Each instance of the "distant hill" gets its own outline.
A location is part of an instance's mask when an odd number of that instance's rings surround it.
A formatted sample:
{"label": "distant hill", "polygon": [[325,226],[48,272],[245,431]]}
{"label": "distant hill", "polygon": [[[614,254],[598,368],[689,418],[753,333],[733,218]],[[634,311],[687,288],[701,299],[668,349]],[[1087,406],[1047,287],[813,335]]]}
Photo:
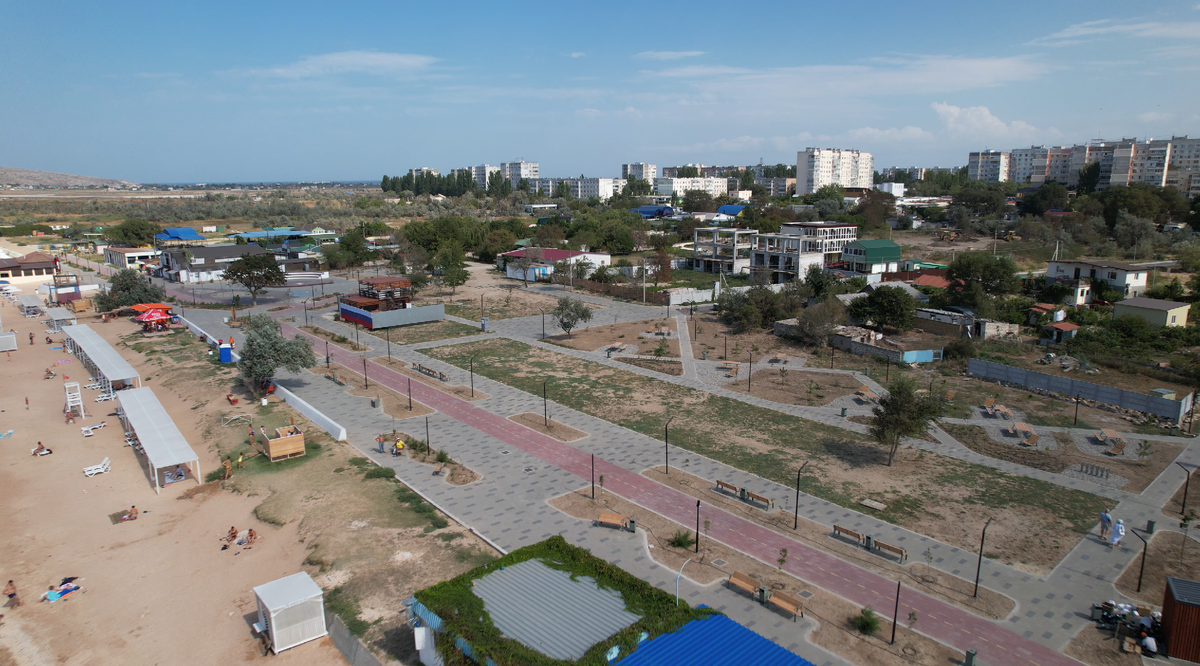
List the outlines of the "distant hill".
{"label": "distant hill", "polygon": [[110,187],[123,188],[134,187],[139,184],[133,182],[114,179],[92,177],[13,168],[0,167],[0,185],[43,187],[86,187],[105,188]]}

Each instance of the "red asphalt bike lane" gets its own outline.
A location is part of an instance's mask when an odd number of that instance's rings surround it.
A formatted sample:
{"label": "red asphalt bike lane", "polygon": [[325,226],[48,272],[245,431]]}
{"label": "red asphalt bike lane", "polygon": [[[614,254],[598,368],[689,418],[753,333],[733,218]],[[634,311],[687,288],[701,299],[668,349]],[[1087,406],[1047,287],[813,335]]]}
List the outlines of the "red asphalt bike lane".
{"label": "red asphalt bike lane", "polygon": [[[605,489],[687,527],[711,520],[706,536],[741,551],[775,567],[783,547],[789,550],[782,570],[857,604],[871,607],[884,616],[895,607],[897,583],[715,507],[701,504],[698,511],[696,499],[597,457],[594,472],[605,475]],[[917,613],[919,632],[960,650],[975,649],[982,660],[993,666],[1081,666],[1079,661],[1027,639],[995,623],[909,588],[901,592],[899,616]],[[420,382],[412,386],[414,400],[588,481],[592,478],[591,455]],[[409,378],[374,362],[370,379],[403,395]],[[331,360],[353,369],[362,360],[358,355],[338,347],[330,347]],[[316,341],[315,337],[285,324],[286,333],[304,335]]]}

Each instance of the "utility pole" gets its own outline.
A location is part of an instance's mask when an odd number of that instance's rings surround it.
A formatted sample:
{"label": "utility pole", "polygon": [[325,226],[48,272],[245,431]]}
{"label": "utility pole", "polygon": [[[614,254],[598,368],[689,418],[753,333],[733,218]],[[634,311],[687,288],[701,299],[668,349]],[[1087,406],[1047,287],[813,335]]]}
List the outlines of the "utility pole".
{"label": "utility pole", "polygon": [[981,543],[979,551],[977,566],[977,572],[973,594],[973,598],[977,597],[982,559],[984,547],[984,542],[986,535],[986,531],[993,519],[989,517],[983,529],[981,536]]}
{"label": "utility pole", "polygon": [[675,417],[673,415],[666,423],[664,426],[664,452],[665,474],[669,475],[669,426]]}
{"label": "utility pole", "polygon": [[890,644],[894,645],[896,632],[901,587],[901,581],[897,581],[897,590],[895,600],[895,606],[893,620],[892,634]]}
{"label": "utility pole", "polygon": [[801,474],[809,461],[806,461],[797,472],[796,494],[795,507],[794,530],[798,529],[798,513],[800,489]]}

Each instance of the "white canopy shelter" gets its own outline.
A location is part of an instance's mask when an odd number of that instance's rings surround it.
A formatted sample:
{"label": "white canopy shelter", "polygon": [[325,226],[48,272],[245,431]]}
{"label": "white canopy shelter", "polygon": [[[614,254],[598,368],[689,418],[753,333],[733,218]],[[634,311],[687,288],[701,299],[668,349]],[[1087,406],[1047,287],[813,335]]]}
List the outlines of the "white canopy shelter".
{"label": "white canopy shelter", "polygon": [[185,465],[199,484],[200,480],[198,457],[148,386],[124,391],[119,394],[120,409],[119,413],[126,432],[134,441],[138,442],[146,457],[148,468],[154,478],[156,493],[160,489],[159,470]]}
{"label": "white canopy shelter", "polygon": [[69,351],[75,354],[93,375],[105,394],[111,394],[115,387],[140,385],[140,375],[116,350],[87,325],[69,325],[62,328],[67,337],[65,343]]}
{"label": "white canopy shelter", "polygon": [[0,351],[15,351],[18,349],[18,345],[15,333],[0,333]]}
{"label": "white canopy shelter", "polygon": [[69,310],[63,307],[51,307],[46,310],[52,332],[61,332],[64,326],[73,326],[77,324],[77,320],[76,315]]}
{"label": "white canopy shelter", "polygon": [[22,295],[17,297],[18,308],[25,317],[30,318],[39,316],[44,303],[38,296],[28,295]]}
{"label": "white canopy shelter", "polygon": [[268,632],[273,650],[277,654],[284,650],[327,635],[323,605],[323,592],[306,573],[300,572],[254,588],[259,614],[258,629]]}

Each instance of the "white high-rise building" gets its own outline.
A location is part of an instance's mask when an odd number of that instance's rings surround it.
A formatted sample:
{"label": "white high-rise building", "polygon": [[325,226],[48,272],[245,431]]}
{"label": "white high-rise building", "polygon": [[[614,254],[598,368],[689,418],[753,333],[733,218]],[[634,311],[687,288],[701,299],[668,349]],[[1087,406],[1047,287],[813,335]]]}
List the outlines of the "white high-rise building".
{"label": "white high-rise building", "polygon": [[624,190],[626,183],[625,179],[605,178],[541,178],[530,181],[532,191],[542,191],[548,196],[553,196],[557,191],[560,184],[565,184],[573,197],[577,199],[589,199],[594,197],[600,200],[605,201]]}
{"label": "white high-rise building", "polygon": [[990,150],[987,151],[969,153],[968,172],[968,179],[986,182],[1003,182],[1009,179],[1010,171],[1009,166],[1010,154],[1005,152]]}
{"label": "white high-rise building", "polygon": [[477,188],[482,189],[486,189],[490,175],[494,172],[500,171],[500,167],[491,165],[483,165],[468,167],[471,174],[475,181]]}
{"label": "white high-rise building", "polygon": [[645,163],[630,163],[621,165],[621,179],[626,180],[632,177],[653,183],[658,176],[658,170],[657,165]]}
{"label": "white high-rise building", "polygon": [[698,178],[658,178],[654,181],[655,191],[659,196],[683,195],[688,191],[698,190],[706,192],[712,196],[717,197],[728,193],[728,178],[706,178],[700,177]]}
{"label": "white high-rise building", "polygon": [[1046,181],[1049,161],[1049,150],[1044,146],[1032,146],[1028,148],[1015,149],[1011,151],[1009,159],[1009,171],[1008,180],[1023,184],[1040,185]]}
{"label": "white high-rise building", "polygon": [[827,185],[840,185],[847,188],[859,188],[870,189],[873,184],[874,166],[872,153],[854,150],[830,149],[810,148],[797,153],[797,165],[796,196],[813,193]]}
{"label": "white high-rise building", "polygon": [[539,178],[539,163],[533,162],[519,161],[515,162],[501,163],[500,170],[506,179],[510,180],[514,188],[515,188],[521,179],[525,179],[531,183]]}

